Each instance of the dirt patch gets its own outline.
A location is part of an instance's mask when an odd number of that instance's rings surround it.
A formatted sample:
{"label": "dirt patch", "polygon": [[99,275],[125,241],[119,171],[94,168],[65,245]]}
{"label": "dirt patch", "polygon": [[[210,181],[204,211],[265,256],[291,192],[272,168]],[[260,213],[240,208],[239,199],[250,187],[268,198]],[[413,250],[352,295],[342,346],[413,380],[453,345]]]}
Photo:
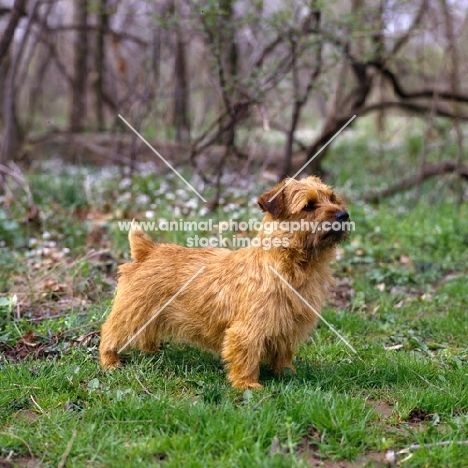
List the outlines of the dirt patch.
{"label": "dirt patch", "polygon": [[[307,454],[307,462],[310,467],[317,468],[344,468],[357,467],[362,468],[381,467],[385,462],[385,454],[377,452],[370,452],[359,457],[353,460],[332,460],[324,458],[318,451],[322,435],[321,432],[312,426],[307,427],[306,434],[298,446],[298,451]],[[385,411],[388,411],[388,404]]]}
{"label": "dirt patch", "polygon": [[369,399],[366,404],[370,408],[378,415],[380,420],[384,419],[388,419],[393,413],[393,407],[388,404],[387,402],[380,400],[375,400]]}
{"label": "dirt patch", "polygon": [[307,426],[306,432],[298,446],[299,451],[306,452],[312,450],[317,450],[319,446],[319,442],[321,441],[321,432],[317,429],[312,426]]}
{"label": "dirt patch", "polygon": [[22,457],[2,458],[0,456],[0,468],[40,468],[42,465],[40,461],[36,459],[28,457]]}
{"label": "dirt patch", "polygon": [[31,422],[36,420],[41,417],[36,413],[33,411],[27,409],[23,409],[18,411],[17,410],[16,416],[15,414],[17,420],[20,421],[27,421]]}
{"label": "dirt patch", "polygon": [[[35,321],[62,316],[64,311],[82,308],[97,301],[111,297],[116,284],[116,270],[118,262],[110,253],[104,250],[97,251],[91,248],[86,255],[73,259],[68,249],[60,249],[55,246],[46,246],[42,245],[30,250],[28,257],[24,259],[28,271],[13,275],[11,289],[15,294],[17,302],[13,313],[16,319],[26,318],[31,321]],[[100,281],[90,281],[94,277],[98,277]]]}
{"label": "dirt patch", "polygon": [[345,277],[343,278],[336,278],[335,286],[331,292],[330,296],[328,299],[328,303],[332,306],[339,309],[344,309],[350,307],[352,301],[355,295],[355,291],[353,287],[353,282],[352,278]]}
{"label": "dirt patch", "polygon": [[59,338],[55,337],[47,338],[36,334],[30,330],[12,346],[5,344],[0,344],[0,352],[2,352],[5,359],[14,362],[18,362],[28,358],[39,359],[43,359],[49,356],[56,355],[68,348],[70,344],[64,343],[59,343]]}
{"label": "dirt patch", "polygon": [[325,460],[321,458],[314,453],[309,454],[307,461],[309,466],[315,468],[379,468],[386,465],[385,457],[385,453],[374,452],[370,452],[361,456],[360,456],[353,460]]}
{"label": "dirt patch", "polygon": [[425,421],[429,421],[432,420],[432,414],[428,413],[427,412],[423,410],[418,408],[413,408],[410,412],[407,419],[406,420],[407,422],[412,423],[418,424]]}
{"label": "dirt patch", "polygon": [[25,333],[23,337],[18,340],[14,346],[11,346],[7,344],[0,344],[0,352],[3,353],[3,357],[7,360],[15,362],[21,361],[30,356],[37,358],[43,357],[44,348],[48,345],[43,343],[44,339],[30,330]]}
{"label": "dirt patch", "polygon": [[12,346],[5,343],[0,344],[0,361],[5,360],[12,362],[19,362],[28,358],[37,359],[43,359],[52,356],[56,356],[68,351],[72,346],[96,346],[98,340],[99,330],[93,330],[83,335],[75,337],[66,335],[81,328],[93,327],[98,328],[101,322],[86,324],[82,327],[78,327],[75,329],[66,330],[51,337],[44,337],[36,334],[30,330]]}

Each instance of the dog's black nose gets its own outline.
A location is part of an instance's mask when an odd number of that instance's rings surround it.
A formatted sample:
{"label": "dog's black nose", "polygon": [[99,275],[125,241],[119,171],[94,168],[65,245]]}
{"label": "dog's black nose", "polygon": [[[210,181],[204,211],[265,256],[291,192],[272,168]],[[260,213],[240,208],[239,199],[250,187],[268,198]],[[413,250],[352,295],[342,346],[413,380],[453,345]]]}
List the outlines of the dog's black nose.
{"label": "dog's black nose", "polygon": [[339,211],[335,213],[335,216],[336,220],[341,222],[345,221],[349,219],[349,215],[348,212],[344,211]]}

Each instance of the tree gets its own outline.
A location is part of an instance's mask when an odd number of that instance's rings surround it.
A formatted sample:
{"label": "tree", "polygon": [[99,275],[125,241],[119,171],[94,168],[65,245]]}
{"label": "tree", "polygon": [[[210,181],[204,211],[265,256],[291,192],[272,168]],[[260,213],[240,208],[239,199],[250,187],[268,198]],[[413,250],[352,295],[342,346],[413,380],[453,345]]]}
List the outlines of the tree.
{"label": "tree", "polygon": [[104,95],[104,83],[105,61],[105,39],[108,26],[108,11],[107,0],[99,0],[98,23],[98,29],[96,33],[95,58],[95,65],[96,77],[94,86],[95,102],[95,111],[97,127],[99,131],[103,131],[105,129],[105,125],[103,109]]}
{"label": "tree", "polygon": [[186,48],[183,30],[180,23],[182,19],[180,8],[178,8],[178,2],[174,0],[172,7],[174,16],[175,32],[176,39],[175,43],[174,66],[174,96],[173,119],[173,123],[176,133],[176,141],[180,143],[190,141],[189,92],[188,69],[186,54]]}
{"label": "tree", "polygon": [[69,127],[72,132],[79,132],[83,130],[86,119],[87,74],[88,34],[87,28],[88,18],[88,0],[74,0],[74,16],[77,29],[74,35],[74,55],[73,78],[71,94],[70,119]]}

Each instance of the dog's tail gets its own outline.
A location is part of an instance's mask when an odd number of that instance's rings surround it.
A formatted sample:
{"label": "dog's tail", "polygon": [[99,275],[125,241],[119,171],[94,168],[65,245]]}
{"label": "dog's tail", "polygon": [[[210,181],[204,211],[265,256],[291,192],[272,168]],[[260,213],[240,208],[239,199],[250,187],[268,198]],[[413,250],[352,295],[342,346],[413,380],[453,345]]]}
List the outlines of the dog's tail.
{"label": "dog's tail", "polygon": [[143,231],[141,227],[133,219],[129,234],[129,240],[131,253],[131,257],[137,262],[143,261],[148,255],[155,245],[146,235]]}

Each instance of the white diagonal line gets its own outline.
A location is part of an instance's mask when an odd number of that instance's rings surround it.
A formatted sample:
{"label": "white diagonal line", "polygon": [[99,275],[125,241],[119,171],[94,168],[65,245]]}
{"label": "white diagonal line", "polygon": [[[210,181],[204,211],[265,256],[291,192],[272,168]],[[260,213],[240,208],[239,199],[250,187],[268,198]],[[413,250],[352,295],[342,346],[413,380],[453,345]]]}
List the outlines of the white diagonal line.
{"label": "white diagonal line", "polygon": [[302,302],[312,310],[317,316],[320,319],[344,342],[356,355],[358,353],[353,346],[320,314],[292,287],[276,270],[276,269],[271,266],[268,266],[299,298]]}
{"label": "white diagonal line", "polygon": [[118,114],[118,117],[125,122],[127,126],[147,145],[166,165],[195,193],[199,198],[205,202],[207,201],[187,180],[166,160],[156,149],[154,149],[148,141],[120,114]]}
{"label": "white diagonal line", "polygon": [[278,195],[284,190],[287,185],[289,185],[296,176],[302,172],[304,168],[312,162],[330,143],[356,118],[356,115],[352,115],[354,116],[348,120],[344,125],[327,143],[318,150],[312,158],[311,158],[285,183],[282,188],[275,193],[276,194],[267,201],[270,202],[275,199],[277,195]]}
{"label": "white diagonal line", "polygon": [[176,293],[176,294],[171,297],[139,330],[118,350],[118,353],[121,353],[140,333],[160,314],[179,294],[199,275],[206,267],[204,266],[198,270]]}

